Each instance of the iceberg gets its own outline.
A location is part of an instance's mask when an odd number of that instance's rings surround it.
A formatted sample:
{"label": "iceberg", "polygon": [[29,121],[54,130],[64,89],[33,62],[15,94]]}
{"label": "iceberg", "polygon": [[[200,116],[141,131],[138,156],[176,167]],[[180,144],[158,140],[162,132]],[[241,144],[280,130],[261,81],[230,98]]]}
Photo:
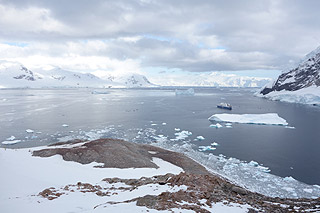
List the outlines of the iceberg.
{"label": "iceberg", "polygon": [[197,135],[196,140],[200,140],[199,141],[206,139],[202,136],[198,136]]}
{"label": "iceberg", "polygon": [[242,123],[249,124],[268,125],[278,125],[287,126],[288,124],[285,119],[281,118],[277,113],[255,114],[228,114],[224,113],[222,114],[215,114],[208,118],[209,121],[219,122],[223,122]]}
{"label": "iceberg", "polygon": [[183,140],[192,135],[192,132],[191,132],[184,130],[183,131],[175,133],[176,138],[175,139],[171,139],[169,140],[174,141]]}
{"label": "iceberg", "polygon": [[211,124],[210,127],[215,128],[222,128],[223,126],[219,123],[215,124]]}
{"label": "iceberg", "polygon": [[8,141],[3,141],[2,144],[5,145],[11,145],[22,142],[21,140],[6,140]]}
{"label": "iceberg", "polygon": [[199,146],[199,151],[203,152],[206,151],[212,151],[216,150],[216,147],[208,146]]}
{"label": "iceberg", "polygon": [[189,88],[191,89],[183,90],[177,90],[176,88],[175,92],[175,95],[178,96],[193,96],[195,93],[193,88]]}

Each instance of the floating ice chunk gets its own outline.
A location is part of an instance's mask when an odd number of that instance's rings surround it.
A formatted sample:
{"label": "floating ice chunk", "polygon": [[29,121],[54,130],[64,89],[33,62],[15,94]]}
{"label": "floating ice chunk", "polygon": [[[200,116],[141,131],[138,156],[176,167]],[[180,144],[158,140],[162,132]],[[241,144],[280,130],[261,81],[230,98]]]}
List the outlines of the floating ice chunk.
{"label": "floating ice chunk", "polygon": [[191,89],[183,90],[177,90],[176,88],[175,92],[175,95],[178,96],[193,96],[195,93],[193,88],[189,88]]}
{"label": "floating ice chunk", "polygon": [[39,131],[37,132],[35,133],[37,134],[41,134],[43,133]]}
{"label": "floating ice chunk", "polygon": [[210,127],[215,128],[222,128],[223,126],[219,123],[215,124],[211,124]]}
{"label": "floating ice chunk", "polygon": [[307,188],[302,190],[308,193],[312,193],[313,191],[313,189],[309,189]]}
{"label": "floating ice chunk", "polygon": [[176,128],[173,130],[177,131],[180,131],[180,128]]}
{"label": "floating ice chunk", "polygon": [[294,192],[295,191],[294,188],[290,187],[283,187],[281,188],[289,192]]}
{"label": "floating ice chunk", "polygon": [[34,130],[30,129],[24,130],[28,133],[34,133]]}
{"label": "floating ice chunk", "polygon": [[10,136],[10,137],[5,140],[11,141],[15,140],[15,136]]}
{"label": "floating ice chunk", "polygon": [[7,145],[11,145],[22,142],[21,140],[10,140],[8,141],[3,141],[2,144]]}
{"label": "floating ice chunk", "polygon": [[250,161],[248,164],[248,165],[256,167],[259,166],[259,163],[255,161]]}
{"label": "floating ice chunk", "polygon": [[168,123],[163,122],[162,125],[166,125]]}
{"label": "floating ice chunk", "polygon": [[296,181],[293,177],[289,176],[287,177],[285,177],[284,180],[290,182],[292,181]]}
{"label": "floating ice chunk", "polygon": [[242,123],[251,124],[270,125],[284,125],[284,126],[288,125],[288,124],[284,118],[279,117],[277,113],[256,114],[228,114],[225,113],[221,114],[215,114],[208,118],[208,120],[212,121],[227,122]]}
{"label": "floating ice chunk", "polygon": [[199,151],[211,151],[216,150],[216,147],[206,146],[199,146]]}
{"label": "floating ice chunk", "polygon": [[191,133],[193,132],[191,132],[184,130],[183,131],[175,133],[176,137],[175,139],[171,139],[169,140],[174,141],[183,140],[193,134]]}
{"label": "floating ice chunk", "polygon": [[62,127],[69,127],[69,125],[67,124],[63,124]]}
{"label": "floating ice chunk", "polygon": [[291,129],[295,129],[295,127],[289,126],[285,126],[285,128]]}
{"label": "floating ice chunk", "polygon": [[203,140],[206,139],[202,136],[197,136],[196,139],[199,140]]}
{"label": "floating ice chunk", "polygon": [[213,146],[217,146],[220,145],[216,142],[212,142],[211,145]]}
{"label": "floating ice chunk", "polygon": [[151,126],[157,126],[157,124],[153,123],[152,122]]}
{"label": "floating ice chunk", "polygon": [[225,126],[232,126],[232,123],[226,123]]}
{"label": "floating ice chunk", "polygon": [[159,136],[154,136],[154,139],[158,142],[165,142],[167,139],[167,137],[163,135],[157,135]]}

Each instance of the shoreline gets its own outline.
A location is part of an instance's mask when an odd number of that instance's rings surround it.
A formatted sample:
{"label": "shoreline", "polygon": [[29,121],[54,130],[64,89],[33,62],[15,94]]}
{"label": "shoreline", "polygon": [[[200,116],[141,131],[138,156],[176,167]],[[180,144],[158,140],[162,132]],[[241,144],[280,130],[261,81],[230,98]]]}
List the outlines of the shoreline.
{"label": "shoreline", "polygon": [[[150,145],[130,143],[122,140],[108,139],[101,139],[93,141],[78,141],[57,144],[39,148],[24,150],[1,150],[2,156],[6,152],[19,156],[19,152],[24,152],[26,158],[25,163],[32,158],[33,166],[40,165],[50,173],[60,176],[57,181],[49,174],[37,174],[37,168],[29,168],[33,174],[23,174],[38,180],[42,176],[41,180],[53,178],[55,184],[46,184],[49,186],[33,192],[27,190],[24,196],[7,200],[1,197],[3,204],[20,202],[25,199],[38,200],[43,205],[51,205],[55,202],[71,199],[79,193],[85,196],[95,197],[95,201],[84,205],[97,206],[94,210],[115,207],[121,207],[134,203],[137,209],[141,206],[148,209],[163,210],[177,209],[185,211],[208,212],[219,206],[236,208],[248,211],[263,210],[269,212],[277,210],[281,212],[292,210],[320,210],[320,198],[314,199],[289,199],[268,197],[248,190],[236,185],[225,179],[211,173],[202,166],[183,154],[174,152]],[[97,172],[111,170],[107,173],[100,174],[95,177],[80,179],[75,174],[84,175],[79,171],[83,169],[93,176]],[[122,194],[129,199],[117,199],[112,193]],[[161,174],[151,175],[160,168],[165,168]],[[128,195],[140,190],[142,194],[127,197]],[[148,192],[140,189],[147,187],[154,189]],[[118,185],[122,185],[123,192],[118,188],[111,189]],[[144,172],[137,176],[133,174],[139,170]],[[116,170],[123,171],[122,175],[116,175]],[[159,188],[164,187],[160,193],[155,193]],[[66,170],[53,171],[61,167]],[[64,166],[69,165],[68,169],[73,171],[67,171]],[[37,204],[33,203],[32,208],[37,208]],[[56,211],[61,205],[55,204]],[[25,208],[30,207],[30,203],[25,204]],[[73,209],[72,202],[67,205]],[[65,173],[74,174],[74,178]],[[21,172],[28,172],[27,168]],[[107,197],[106,202],[101,201]],[[34,185],[38,182],[33,180]],[[166,174],[171,172],[175,174]]]}

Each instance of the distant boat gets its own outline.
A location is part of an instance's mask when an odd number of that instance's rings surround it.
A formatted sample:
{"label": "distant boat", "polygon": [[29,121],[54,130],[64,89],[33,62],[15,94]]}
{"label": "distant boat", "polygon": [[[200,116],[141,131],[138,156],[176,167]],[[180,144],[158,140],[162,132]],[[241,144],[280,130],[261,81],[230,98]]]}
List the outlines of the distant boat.
{"label": "distant boat", "polygon": [[217,105],[218,108],[232,110],[232,106],[230,104],[226,103],[221,103]]}

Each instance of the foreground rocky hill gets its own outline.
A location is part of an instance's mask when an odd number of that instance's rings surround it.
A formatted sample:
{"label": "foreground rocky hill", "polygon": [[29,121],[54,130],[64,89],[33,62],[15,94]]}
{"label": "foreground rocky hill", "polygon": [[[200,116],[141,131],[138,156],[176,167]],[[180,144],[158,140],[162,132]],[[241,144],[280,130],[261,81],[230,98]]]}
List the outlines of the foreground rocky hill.
{"label": "foreground rocky hill", "polygon": [[97,167],[102,168],[142,168],[146,167],[151,168],[158,168],[152,161],[153,158],[159,158],[182,168],[184,172],[176,175],[172,174],[159,175],[151,177],[131,178],[105,178],[101,181],[109,186],[107,188],[103,184],[97,185],[89,183],[78,182],[60,187],[51,187],[39,192],[38,196],[47,199],[51,202],[61,199],[71,193],[76,191],[85,194],[93,194],[102,198],[117,196],[113,193],[120,193],[116,190],[129,194],[134,191],[150,185],[167,186],[171,188],[180,187],[179,190],[173,191],[168,190],[157,194],[147,194],[117,201],[109,201],[103,202],[95,206],[94,209],[102,209],[107,208],[111,205],[124,205],[133,203],[137,206],[143,206],[149,209],[162,210],[177,210],[182,211],[191,210],[197,212],[212,212],[217,205],[228,206],[240,205],[239,210],[246,210],[246,212],[255,212],[259,211],[270,212],[300,212],[309,211],[313,212],[320,211],[320,198],[316,199],[290,199],[272,198],[253,192],[251,192],[209,172],[202,166],[182,154],[173,152],[149,145],[130,143],[122,140],[106,139],[102,139],[89,142],[79,141],[72,141],[65,143],[59,143],[45,149],[33,151],[33,155],[45,158],[60,155],[65,161],[74,161],[83,164],[87,164],[95,162],[100,163]]}

